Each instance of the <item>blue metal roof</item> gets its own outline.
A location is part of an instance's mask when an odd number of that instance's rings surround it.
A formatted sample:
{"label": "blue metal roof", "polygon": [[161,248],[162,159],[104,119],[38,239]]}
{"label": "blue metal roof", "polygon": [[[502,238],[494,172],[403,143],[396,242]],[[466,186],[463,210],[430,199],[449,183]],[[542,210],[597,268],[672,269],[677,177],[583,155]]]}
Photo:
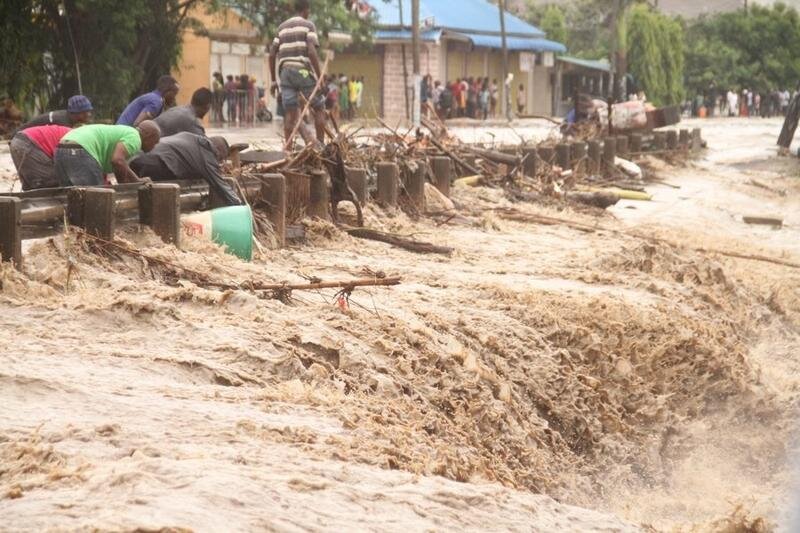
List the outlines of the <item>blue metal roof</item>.
{"label": "blue metal roof", "polygon": [[[397,40],[410,41],[412,38],[412,34],[411,30],[401,29],[377,29],[374,33],[374,39],[381,41],[393,41]],[[433,42],[437,42],[440,40],[442,33],[442,29],[434,29],[420,32],[420,38],[422,41]]]}
{"label": "blue metal roof", "polygon": [[[432,18],[434,27],[452,30],[479,33],[499,34],[500,28],[498,8],[485,0],[420,0],[420,21]],[[379,27],[400,27],[399,0],[370,0],[369,5],[373,8],[377,18]],[[544,32],[538,28],[523,21],[510,13],[505,12],[506,34],[523,37],[545,37]],[[411,21],[411,0],[403,0],[403,27],[410,27]]]}
{"label": "blue metal roof", "polygon": [[601,71],[610,72],[611,66],[608,59],[590,60],[573,57],[564,56],[560,56],[559,60],[563,62],[586,68]]}
{"label": "blue metal roof", "polygon": [[[541,38],[507,37],[507,49],[513,51],[524,51],[566,53],[566,47],[560,43]],[[502,40],[500,36],[477,34],[473,34],[462,32],[458,33],[465,36],[471,40],[474,46],[498,49],[502,48]]]}

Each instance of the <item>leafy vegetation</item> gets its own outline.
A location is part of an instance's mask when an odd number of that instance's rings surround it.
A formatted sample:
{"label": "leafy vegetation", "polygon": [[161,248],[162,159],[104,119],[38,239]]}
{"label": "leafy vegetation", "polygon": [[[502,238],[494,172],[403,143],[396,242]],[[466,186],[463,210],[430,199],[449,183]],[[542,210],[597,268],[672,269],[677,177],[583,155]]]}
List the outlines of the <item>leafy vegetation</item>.
{"label": "leafy vegetation", "polygon": [[645,4],[635,4],[628,9],[625,20],[628,69],[636,81],[638,88],[645,91],[650,101],[657,105],[666,105],[682,102],[684,95],[683,73],[684,67],[683,28],[677,20],[660,14]]}
{"label": "leafy vegetation", "polygon": [[[0,95],[10,95],[27,114],[43,109],[63,107],[70,96],[79,92],[78,73],[79,69],[83,94],[90,96],[99,119],[115,117],[133,96],[152,90],[158,77],[171,71],[179,63],[183,34],[187,31],[204,32],[196,15],[230,7],[254,24],[266,41],[281,21],[293,14],[293,0],[127,0],[122,4],[115,0],[3,0],[0,5]],[[370,19],[363,20],[352,14],[343,0],[312,0],[312,18],[317,23],[323,43],[334,29],[351,33],[355,43],[364,43],[370,39]]]}
{"label": "leafy vegetation", "polygon": [[746,13],[742,10],[699,19],[688,26],[686,34],[686,83],[692,94],[703,94],[714,83],[717,88],[738,90],[744,88],[761,91],[794,88],[800,80],[800,17],[795,9],[779,3],[771,7],[751,6]]}

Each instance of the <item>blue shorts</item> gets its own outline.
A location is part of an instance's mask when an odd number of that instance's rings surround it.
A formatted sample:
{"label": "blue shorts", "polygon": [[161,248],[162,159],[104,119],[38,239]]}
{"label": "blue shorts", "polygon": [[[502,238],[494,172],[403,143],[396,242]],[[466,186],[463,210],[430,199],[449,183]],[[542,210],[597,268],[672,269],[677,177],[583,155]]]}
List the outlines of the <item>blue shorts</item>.
{"label": "blue shorts", "polygon": [[[306,99],[310,98],[317,81],[310,70],[306,69],[297,69],[286,67],[281,70],[280,75],[280,86],[283,109],[292,109],[300,107],[299,95],[301,92]],[[311,103],[311,107],[315,109],[322,109],[324,105],[324,99],[320,91],[318,91]]]}

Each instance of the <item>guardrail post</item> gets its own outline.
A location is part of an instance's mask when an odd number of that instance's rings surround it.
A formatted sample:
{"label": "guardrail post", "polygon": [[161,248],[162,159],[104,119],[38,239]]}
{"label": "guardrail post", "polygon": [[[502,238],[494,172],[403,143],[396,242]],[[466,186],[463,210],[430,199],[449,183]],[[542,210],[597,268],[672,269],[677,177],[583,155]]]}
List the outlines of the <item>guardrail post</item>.
{"label": "guardrail post", "polygon": [[319,170],[311,171],[310,188],[310,200],[307,212],[307,216],[318,218],[324,220],[330,220],[329,208],[330,206],[330,195],[327,172]]}
{"label": "guardrail post", "polygon": [[601,167],[602,155],[602,145],[598,140],[593,140],[588,142],[588,155],[590,163],[588,171],[593,173],[599,171]]}
{"label": "guardrail post", "polygon": [[0,197],[0,261],[6,262],[12,261],[18,269],[22,264],[21,233],[21,202],[19,198],[9,197]]}
{"label": "guardrail post", "polygon": [[681,129],[679,132],[679,143],[680,147],[685,148],[689,148],[690,144],[690,131],[687,129]]}
{"label": "guardrail post", "polygon": [[616,151],[617,145],[615,137],[606,137],[604,141],[603,148],[603,162],[608,165],[613,166],[616,155]]}
{"label": "guardrail post", "polygon": [[271,224],[279,247],[281,248],[285,246],[286,222],[286,180],[284,176],[280,174],[267,174],[262,176],[263,180],[261,190],[262,200],[268,205],[268,216]]}
{"label": "guardrail post", "polygon": [[627,159],[629,157],[629,153],[628,136],[621,135],[616,137],[616,151],[619,157]]}
{"label": "guardrail post", "polygon": [[398,184],[399,168],[395,163],[382,162],[377,164],[377,199],[379,204],[386,207],[394,207],[397,205],[398,191]]}
{"label": "guardrail post", "polygon": [[570,151],[572,163],[572,167],[576,170],[579,166],[585,170],[586,166],[585,160],[587,152],[587,144],[584,142],[573,142]]}
{"label": "guardrail post", "polygon": [[653,145],[655,151],[662,151],[666,149],[667,141],[666,142],[667,136],[666,132],[660,131],[656,131],[658,132],[654,132]]}
{"label": "guardrail post", "polygon": [[451,161],[449,157],[432,157],[431,160],[432,170],[436,180],[435,186],[442,194],[448,197],[450,196],[451,177],[452,173]]}
{"label": "guardrail post", "polygon": [[[150,185],[150,198],[151,226],[153,230],[165,243],[172,244],[179,248],[180,244],[180,186],[176,184],[157,184]],[[140,203],[140,212],[142,207]]]}
{"label": "guardrail post", "polygon": [[428,166],[426,160],[416,160],[417,167],[414,172],[409,173],[406,190],[411,201],[414,207],[419,213],[423,213],[426,207],[425,194],[425,188],[426,178],[428,170]]}
{"label": "guardrail post", "polygon": [[522,152],[523,162],[523,174],[528,177],[532,178],[536,176],[538,167],[538,150],[533,146],[532,148],[524,148]]}
{"label": "guardrail post", "polygon": [[691,132],[691,147],[692,151],[698,151],[702,148],[702,144],[701,129],[699,128],[694,128]]}
{"label": "guardrail post", "polygon": [[678,140],[679,142],[678,132],[675,130],[668,130],[666,133],[666,144],[668,150],[676,150],[678,147]]}
{"label": "guardrail post", "polygon": [[365,206],[367,202],[367,174],[366,169],[360,168],[346,168],[346,179],[349,186],[355,194],[357,199],[361,206]]}
{"label": "guardrail post", "polygon": [[90,234],[109,241],[113,240],[114,236],[116,207],[115,204],[115,192],[113,189],[101,188],[89,188],[85,190],[83,198],[83,219],[85,231]]}
{"label": "guardrail post", "polygon": [[551,147],[538,147],[537,151],[539,158],[546,163],[552,165],[554,161],[554,149]]}
{"label": "guardrail post", "polygon": [[641,134],[631,134],[629,137],[629,146],[630,152],[637,154],[642,151],[642,146],[643,138]]}
{"label": "guardrail post", "polygon": [[571,169],[570,150],[570,145],[566,143],[562,143],[557,145],[555,149],[556,155],[556,165],[565,170]]}

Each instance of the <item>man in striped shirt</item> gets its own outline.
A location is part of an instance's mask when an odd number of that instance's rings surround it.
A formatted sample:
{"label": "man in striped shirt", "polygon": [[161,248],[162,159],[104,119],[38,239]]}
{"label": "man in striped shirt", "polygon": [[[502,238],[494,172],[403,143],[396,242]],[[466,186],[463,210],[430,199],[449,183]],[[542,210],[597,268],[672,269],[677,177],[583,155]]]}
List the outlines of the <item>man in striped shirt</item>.
{"label": "man in striped shirt", "polygon": [[[312,97],[317,80],[321,75],[321,70],[318,53],[319,41],[314,23],[309,20],[310,12],[310,0],[295,0],[295,7],[297,15],[284,21],[278,28],[278,34],[273,41],[270,51],[270,71],[274,75],[277,71],[283,108],[285,112],[284,123],[285,138],[288,139],[300,118],[300,93],[310,104],[314,117],[317,139],[320,143],[324,142],[325,117],[324,98],[319,91]],[[299,130],[307,146],[314,143],[314,136],[302,123]],[[273,80],[272,89],[275,92],[279,84]]]}

